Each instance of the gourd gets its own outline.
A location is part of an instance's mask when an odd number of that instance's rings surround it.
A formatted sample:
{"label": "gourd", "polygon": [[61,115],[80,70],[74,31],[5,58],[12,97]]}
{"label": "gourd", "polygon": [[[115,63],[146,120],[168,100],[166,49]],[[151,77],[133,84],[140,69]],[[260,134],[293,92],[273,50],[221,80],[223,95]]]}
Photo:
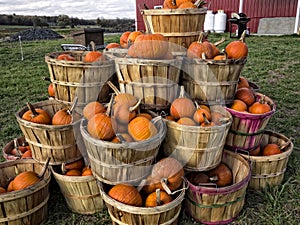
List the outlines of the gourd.
{"label": "gourd", "polygon": [[182,117],[190,117],[192,118],[196,109],[196,108],[192,100],[191,99],[184,96],[185,91],[183,86],[181,86],[181,90],[178,98],[177,98],[171,103],[170,110],[170,115],[174,117],[176,119],[178,119]]}
{"label": "gourd", "polygon": [[155,126],[151,121],[144,117],[136,117],[130,121],[128,125],[128,132],[132,138],[136,141],[141,141],[149,139],[156,135],[158,132],[157,128]]}
{"label": "gourd", "polygon": [[51,117],[47,111],[43,109],[39,108],[34,108],[34,106],[30,103],[28,101],[27,105],[28,109],[22,116],[22,119],[35,123],[42,124],[50,125],[51,123]]}
{"label": "gourd", "polygon": [[246,58],[248,55],[248,47],[246,43],[245,44],[246,29],[242,34],[239,40],[233,41],[228,44],[225,48],[225,51],[229,59],[237,59]]}
{"label": "gourd", "polygon": [[118,184],[114,186],[109,190],[108,195],[115,200],[128,205],[140,207],[143,204],[142,197],[138,190],[133,186],[129,184]]}

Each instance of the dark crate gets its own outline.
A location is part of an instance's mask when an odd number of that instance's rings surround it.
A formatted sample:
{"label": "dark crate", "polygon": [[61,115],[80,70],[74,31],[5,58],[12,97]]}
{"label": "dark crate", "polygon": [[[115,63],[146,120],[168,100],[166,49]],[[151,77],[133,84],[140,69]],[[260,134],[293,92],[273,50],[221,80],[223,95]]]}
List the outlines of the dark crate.
{"label": "dark crate", "polygon": [[76,44],[80,44],[85,46],[89,46],[91,41],[92,41],[98,46],[104,45],[104,30],[99,28],[85,28],[74,32],[72,35],[73,35],[74,43]]}

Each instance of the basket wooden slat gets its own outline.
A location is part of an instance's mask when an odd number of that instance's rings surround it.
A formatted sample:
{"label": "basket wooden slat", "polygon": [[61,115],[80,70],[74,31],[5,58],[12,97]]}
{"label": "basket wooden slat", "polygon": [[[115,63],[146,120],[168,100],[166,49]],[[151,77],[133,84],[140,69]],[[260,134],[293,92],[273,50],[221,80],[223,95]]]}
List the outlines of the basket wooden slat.
{"label": "basket wooden slat", "polygon": [[178,96],[178,86],[182,62],[182,57],[177,57],[176,59],[168,60],[154,60],[131,58],[116,58],[115,60],[116,72],[121,93],[129,93],[142,100],[141,108],[152,110],[159,110],[168,108],[173,100]]}
{"label": "basket wooden slat", "polygon": [[[72,124],[64,125],[48,125],[33,123],[22,119],[23,114],[29,109],[25,106],[15,114],[20,128],[25,137],[25,138],[29,145],[32,152],[32,157],[39,162],[45,163],[48,157],[50,157],[49,165],[57,165],[63,163],[75,161],[83,157],[82,156],[77,144],[78,138],[78,134],[76,137],[75,133],[79,133],[80,120],[81,116],[73,112],[74,121]],[[39,108],[43,109],[47,111],[51,117],[59,110],[64,108],[67,106],[65,104],[56,100],[46,100],[32,104],[35,108]]]}
{"label": "basket wooden slat", "polygon": [[193,41],[197,41],[200,33],[202,30],[203,32],[205,16],[207,9],[205,8],[198,8],[196,9],[157,9],[143,10],[141,11],[147,32],[150,33],[159,33],[163,35],[167,38],[169,42],[174,43],[171,47],[173,51],[185,51]]}
{"label": "basket wooden slat", "polygon": [[235,219],[241,211],[244,205],[246,192],[247,187],[249,183],[251,172],[249,163],[242,157],[238,154],[227,150],[224,150],[222,158],[222,162],[226,164],[232,170],[233,176],[233,184],[229,186],[220,188],[199,186],[192,185],[189,181],[189,187],[187,191],[185,205],[186,212],[197,221],[206,224],[225,224],[229,223]]}
{"label": "basket wooden slat", "polygon": [[221,162],[222,154],[227,134],[229,130],[232,120],[231,114],[227,112],[224,108],[220,106],[211,106],[211,112],[216,111],[222,113],[229,120],[222,125],[209,127],[193,126],[187,126],[179,124],[173,121],[166,120],[167,128],[167,132],[166,137],[163,142],[163,151],[166,156],[170,156],[170,155],[178,160],[184,165],[184,169],[190,171],[206,171],[211,169],[217,166]]}
{"label": "basket wooden slat", "polygon": [[97,184],[94,176],[67,176],[62,174],[57,166],[52,166],[51,169],[53,175],[58,184],[63,195],[70,210],[73,212],[81,214],[93,214],[97,212],[102,211],[104,207],[104,203],[102,197],[101,197],[99,188]]}
{"label": "basket wooden slat", "polygon": [[128,183],[138,183],[150,173],[151,169],[159,150],[161,143],[165,136],[166,132],[166,125],[160,117],[156,117],[153,121],[159,132],[153,137],[144,141],[136,142],[114,143],[97,139],[91,137],[86,128],[87,124],[87,120],[82,120],[81,127],[81,131],[88,155],[88,156],[93,174],[97,179],[107,184]]}
{"label": "basket wooden slat", "polygon": [[237,86],[241,72],[246,62],[246,58],[239,60],[223,60],[219,61],[198,59],[193,59],[185,57],[183,61],[182,68],[182,78],[181,82],[184,87],[186,91],[192,99],[199,101],[200,103],[212,105],[213,104],[221,104],[225,105],[229,104],[233,102]]}
{"label": "basket wooden slat", "polygon": [[[0,201],[1,205],[0,214],[0,224],[3,225],[27,224],[34,225],[38,225],[42,224],[46,221],[48,214],[48,200],[50,195],[49,190],[49,185],[51,178],[51,173],[49,169],[47,169],[44,175],[39,182],[29,187],[22,190],[4,193],[0,194]],[[0,163],[0,182],[2,187],[7,187],[9,178],[16,176],[16,167],[19,172],[28,171],[33,171],[39,174],[43,170],[43,165],[38,163],[34,160],[30,159],[22,159],[18,160],[10,161]]]}
{"label": "basket wooden slat", "polygon": [[[71,51],[69,52],[56,52],[50,53],[45,56],[45,62],[47,63],[50,75],[50,79],[53,84],[55,92],[55,99],[68,103],[73,102],[75,97],[78,96],[78,107],[83,108],[88,103],[92,101],[109,102],[109,97],[110,89],[106,82],[116,80],[114,69],[114,64],[113,60],[109,59],[105,61],[101,61],[92,63],[88,63],[82,62],[86,53],[85,51]],[[66,53],[74,56],[77,61],[56,60],[57,56],[63,53]]]}
{"label": "basket wooden slat", "polygon": [[251,175],[251,179],[249,184],[249,188],[257,190],[261,190],[269,186],[274,186],[279,185],[282,183],[287,166],[289,158],[292,152],[294,146],[292,141],[288,138],[282,134],[278,133],[268,130],[266,130],[263,135],[260,145],[262,150],[265,145],[270,143],[277,144],[282,147],[283,145],[282,152],[283,153],[270,156],[249,156],[249,154],[241,154],[242,156],[250,161],[252,168]]}
{"label": "basket wooden slat", "polygon": [[[241,112],[228,108],[226,108],[231,114],[233,118],[233,121],[227,136],[226,141],[226,148],[233,150],[241,150],[250,151],[257,148],[260,144],[263,136],[263,133],[271,117],[275,112],[276,106],[273,100],[266,96],[265,95],[265,100],[271,107],[272,111],[262,114],[253,114]],[[257,92],[255,93],[257,101],[258,100],[263,97],[263,94]]]}
{"label": "basket wooden slat", "polygon": [[159,206],[153,207],[139,207],[127,205],[117,201],[110,197],[107,193],[103,184],[102,183],[98,183],[100,187],[100,191],[103,199],[108,209],[109,214],[112,220],[112,225],[133,225],[131,224],[140,225],[177,225],[178,220],[185,194],[186,190],[186,183],[178,193],[173,196],[173,201],[167,204]]}

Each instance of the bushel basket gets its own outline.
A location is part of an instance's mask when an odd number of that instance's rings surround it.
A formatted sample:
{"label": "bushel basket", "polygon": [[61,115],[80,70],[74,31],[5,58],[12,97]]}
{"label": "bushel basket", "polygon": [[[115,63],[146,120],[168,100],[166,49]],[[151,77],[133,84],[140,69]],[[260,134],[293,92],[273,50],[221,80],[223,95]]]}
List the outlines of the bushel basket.
{"label": "bushel basket", "polygon": [[[38,225],[42,224],[46,221],[48,214],[48,202],[50,194],[49,189],[49,185],[51,178],[51,173],[48,167],[45,167],[46,170],[40,181],[24,189],[16,191],[1,193],[0,198],[1,207],[0,210],[0,225],[10,225],[23,224]],[[10,161],[0,163],[0,182],[2,187],[7,187],[9,179],[16,176],[16,170],[20,173],[26,171],[33,171],[40,174],[43,169],[44,165],[40,164],[35,161],[31,159],[22,159],[18,160]]]}
{"label": "bushel basket", "polygon": [[152,120],[158,131],[156,135],[147,140],[136,142],[131,142],[115,143],[94,138],[90,135],[87,129],[87,121],[82,119],[81,127],[81,131],[88,155],[89,160],[93,174],[97,179],[107,184],[129,183],[134,184],[138,183],[151,172],[152,164],[154,163],[160,147],[161,143],[165,136],[166,132],[166,126],[161,117],[157,117]]}

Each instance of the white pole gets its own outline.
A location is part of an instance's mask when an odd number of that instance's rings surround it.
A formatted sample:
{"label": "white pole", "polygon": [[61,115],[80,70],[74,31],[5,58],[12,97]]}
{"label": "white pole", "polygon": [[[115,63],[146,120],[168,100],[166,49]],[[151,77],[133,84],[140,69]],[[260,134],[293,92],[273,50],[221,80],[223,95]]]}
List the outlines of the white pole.
{"label": "white pole", "polygon": [[21,54],[21,60],[23,61],[24,60],[23,53],[22,44],[21,37],[19,34],[18,39],[19,37],[19,42]]}
{"label": "white pole", "polygon": [[295,20],[294,33],[298,33],[299,26],[299,22],[300,10],[300,0],[298,0],[298,2],[296,16]]}
{"label": "white pole", "polygon": [[[243,11],[243,0],[240,0],[239,3],[239,13],[242,13]],[[298,0],[298,1],[299,1],[300,0]]]}

